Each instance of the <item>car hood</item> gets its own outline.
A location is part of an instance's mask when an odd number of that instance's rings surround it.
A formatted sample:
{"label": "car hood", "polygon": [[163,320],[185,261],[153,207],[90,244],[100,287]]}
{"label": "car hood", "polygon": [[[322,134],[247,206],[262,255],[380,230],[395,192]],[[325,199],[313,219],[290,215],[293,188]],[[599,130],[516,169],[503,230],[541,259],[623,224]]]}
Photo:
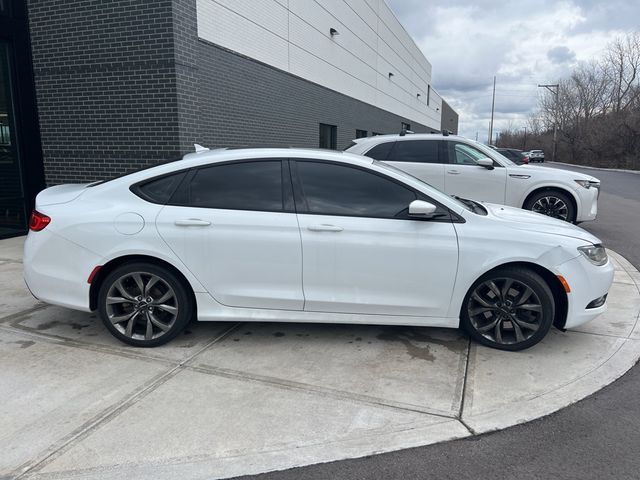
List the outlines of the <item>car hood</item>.
{"label": "car hood", "polygon": [[564,236],[578,239],[593,244],[602,243],[598,238],[585,230],[577,226],[567,222],[529,211],[513,207],[495,204],[483,203],[482,205],[488,210],[488,214],[493,218],[503,222],[511,228],[518,230]]}
{"label": "car hood", "polygon": [[513,174],[526,174],[535,173],[536,177],[546,175],[552,178],[556,178],[561,177],[570,180],[586,180],[599,182],[600,180],[595,177],[581,173],[567,170],[528,164],[523,165],[509,166],[508,169],[508,173]]}

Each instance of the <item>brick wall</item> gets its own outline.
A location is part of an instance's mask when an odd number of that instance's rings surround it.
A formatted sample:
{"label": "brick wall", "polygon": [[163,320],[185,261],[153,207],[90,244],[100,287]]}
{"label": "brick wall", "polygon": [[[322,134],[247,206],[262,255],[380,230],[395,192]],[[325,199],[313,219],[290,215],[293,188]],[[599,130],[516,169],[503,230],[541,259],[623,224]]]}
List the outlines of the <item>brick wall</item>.
{"label": "brick wall", "polygon": [[93,180],[124,172],[134,168],[179,155],[176,83],[174,55],[172,1],[122,0],[45,1],[28,0],[35,83],[47,184]]}
{"label": "brick wall", "polygon": [[401,129],[401,122],[410,123],[414,132],[429,132],[429,128],[269,66],[236,54],[199,39],[198,74],[198,87],[200,130],[199,143],[208,146],[274,146],[319,147],[319,122],[337,126],[338,148],[343,150],[356,136],[356,129],[380,133],[398,133]]}
{"label": "brick wall", "polygon": [[458,124],[459,118],[457,113],[452,109],[448,103],[443,100],[442,102],[441,121],[441,127],[444,131],[445,129],[450,131],[454,134],[458,134]]}
{"label": "brick wall", "polygon": [[318,147],[320,123],[337,125],[339,148],[345,148],[356,135],[356,129],[382,133],[400,132],[402,122],[409,122],[415,132],[431,131],[426,127],[287,73],[198,39],[195,0],[73,0],[29,1],[29,19],[32,42],[34,73],[47,184],[90,181],[119,174],[166,159],[177,158],[193,149],[193,142],[209,146],[283,146]]}

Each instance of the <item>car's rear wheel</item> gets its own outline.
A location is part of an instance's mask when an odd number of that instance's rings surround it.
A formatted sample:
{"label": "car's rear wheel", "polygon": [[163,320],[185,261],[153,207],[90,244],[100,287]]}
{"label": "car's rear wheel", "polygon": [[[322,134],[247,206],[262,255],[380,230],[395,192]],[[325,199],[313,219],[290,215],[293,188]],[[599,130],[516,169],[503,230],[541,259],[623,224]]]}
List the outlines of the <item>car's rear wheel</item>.
{"label": "car's rear wheel", "polygon": [[192,317],[193,303],[186,286],[172,271],[158,265],[143,263],[132,263],[118,267],[105,278],[100,289],[98,299],[98,309],[103,322],[109,331],[122,342],[130,345],[142,347],[152,347],[164,344],[172,339],[182,331]]}
{"label": "car's rear wheel", "polygon": [[575,207],[567,194],[556,190],[549,190],[539,192],[528,198],[524,205],[524,209],[569,222],[575,222],[576,216]]}
{"label": "car's rear wheel", "polygon": [[487,273],[472,285],[464,300],[461,315],[461,327],[474,339],[480,343],[498,349],[514,351],[526,349],[540,342],[552,327],[555,310],[555,305],[552,292],[542,277],[533,271],[525,268],[515,267],[506,267]]}

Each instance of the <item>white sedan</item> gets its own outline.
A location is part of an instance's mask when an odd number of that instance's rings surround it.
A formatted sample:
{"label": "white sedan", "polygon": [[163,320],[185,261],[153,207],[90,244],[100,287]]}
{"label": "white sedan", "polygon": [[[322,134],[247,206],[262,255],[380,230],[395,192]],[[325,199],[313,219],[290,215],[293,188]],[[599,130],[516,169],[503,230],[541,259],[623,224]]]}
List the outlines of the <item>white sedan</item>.
{"label": "white sedan", "polygon": [[517,165],[494,149],[460,136],[436,134],[395,134],[356,139],[347,152],[365,155],[378,160],[385,161],[415,176],[448,194],[472,199],[522,208],[570,222],[580,222],[594,220],[597,214],[597,204],[600,182],[597,178],[579,173],[530,165]]}
{"label": "white sedan", "polygon": [[186,155],[184,159],[94,184],[53,186],[38,194],[24,253],[24,275],[31,292],[42,301],[84,311],[98,311],[107,329],[124,343],[145,347],[160,345],[175,337],[193,317],[207,321],[268,321],[381,324],[462,328],[480,343],[501,349],[518,350],[537,344],[554,324],[560,328],[574,327],[603,313],[614,270],[598,238],[571,224],[514,208],[455,199],[399,170],[366,157],[344,153],[298,149],[247,149],[203,151]]}

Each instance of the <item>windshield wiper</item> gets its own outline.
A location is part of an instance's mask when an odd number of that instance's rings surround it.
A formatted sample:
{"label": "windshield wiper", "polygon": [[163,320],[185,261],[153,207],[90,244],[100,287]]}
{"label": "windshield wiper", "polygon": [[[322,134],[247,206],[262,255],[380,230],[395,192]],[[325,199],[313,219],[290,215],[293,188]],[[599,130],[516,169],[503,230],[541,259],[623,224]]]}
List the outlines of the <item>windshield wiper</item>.
{"label": "windshield wiper", "polygon": [[452,195],[452,197],[469,207],[473,213],[484,215],[486,212],[485,210],[479,203],[472,200],[463,198],[455,195]]}

